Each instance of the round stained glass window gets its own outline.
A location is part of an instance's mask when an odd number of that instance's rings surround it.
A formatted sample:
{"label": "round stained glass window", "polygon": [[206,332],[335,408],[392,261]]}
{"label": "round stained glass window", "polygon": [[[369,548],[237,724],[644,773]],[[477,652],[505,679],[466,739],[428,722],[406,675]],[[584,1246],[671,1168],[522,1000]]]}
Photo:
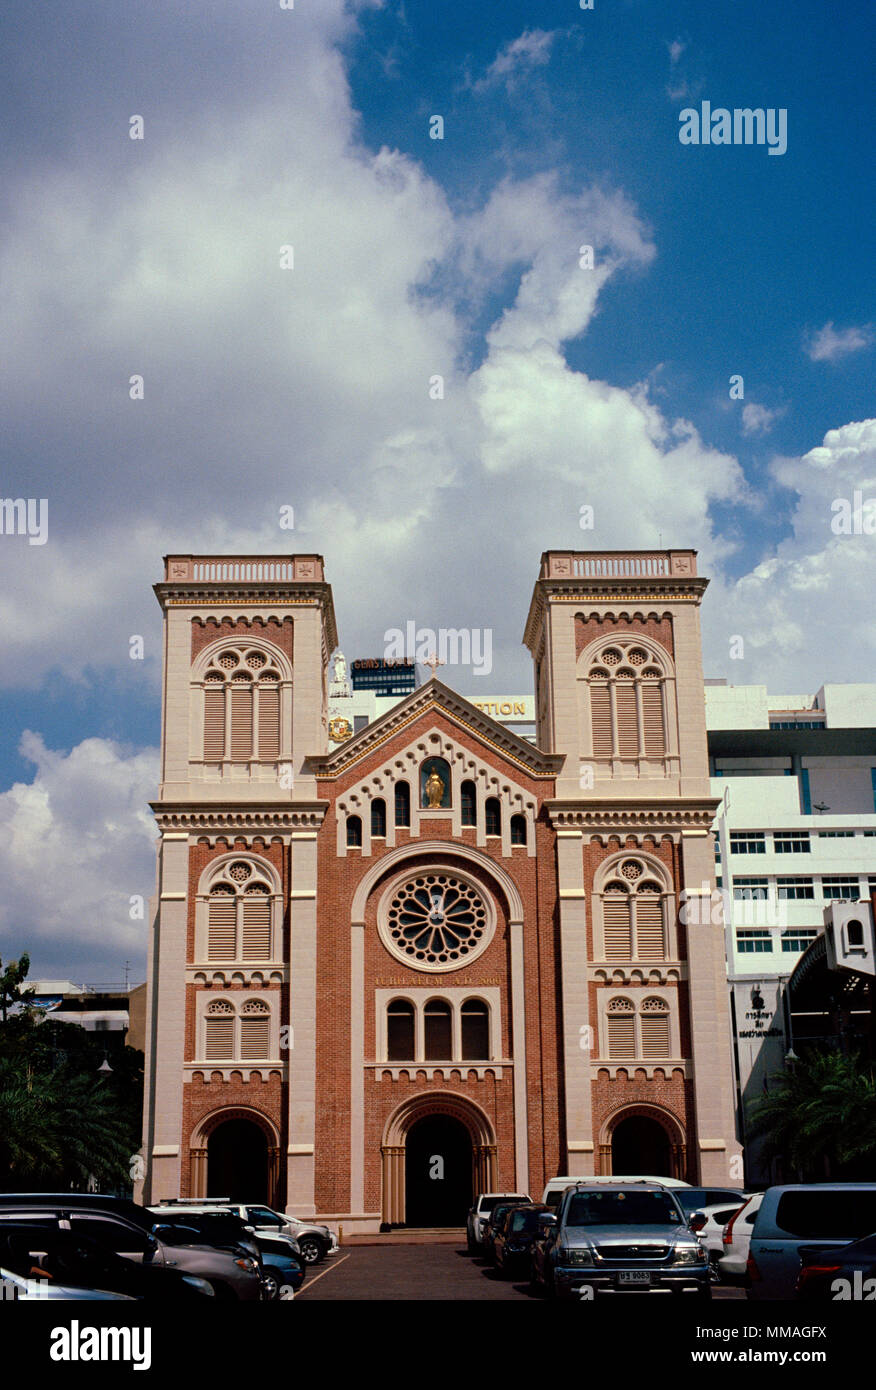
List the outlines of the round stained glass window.
{"label": "round stained glass window", "polygon": [[474,885],[455,875],[436,871],[408,878],[394,888],[388,900],[382,925],[385,942],[396,956],[417,969],[448,969],[467,961],[485,947],[492,935],[493,919],[485,898]]}

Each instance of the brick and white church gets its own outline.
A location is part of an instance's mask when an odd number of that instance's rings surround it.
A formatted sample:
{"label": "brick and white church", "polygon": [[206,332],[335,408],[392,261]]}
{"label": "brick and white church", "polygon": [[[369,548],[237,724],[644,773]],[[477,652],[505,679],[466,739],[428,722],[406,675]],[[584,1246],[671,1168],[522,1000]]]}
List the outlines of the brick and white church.
{"label": "brick and white church", "polygon": [[679,895],[709,893],[715,881],[698,608],[706,587],[692,551],[544,553],[523,636],[534,662],[536,740],[523,739],[433,677],[339,746],[329,741],[328,668],[337,640],[332,596],[320,556],[169,556],[157,593],[165,618],[161,784],[154,810],[160,835],[150,946],[143,1201],[180,1196],[233,1196],[368,1232],[392,1226],[460,1226],[476,1190],[540,1191],[557,1174],[649,1173],[723,1186],[737,1176],[730,1038],[722,926],[684,921]]}

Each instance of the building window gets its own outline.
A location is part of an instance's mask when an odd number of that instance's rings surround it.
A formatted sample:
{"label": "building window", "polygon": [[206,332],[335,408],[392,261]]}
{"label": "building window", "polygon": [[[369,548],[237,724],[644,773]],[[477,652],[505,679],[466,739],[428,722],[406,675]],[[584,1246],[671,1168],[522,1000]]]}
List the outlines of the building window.
{"label": "building window", "polygon": [[227,999],[210,1001],[205,1010],[203,1059],[208,1062],[251,1061],[266,1061],[270,1059],[272,1051],[271,1030],[271,1011],[269,1005],[261,1000],[247,999],[237,1011],[233,1002]]}
{"label": "building window", "polygon": [[252,760],[275,761],[280,757],[280,673],[269,664],[269,656],[256,649],[225,649],[212,659],[204,676],[204,762],[247,762]]}
{"label": "building window", "polygon": [[780,900],[813,900],[815,895],[813,879],[804,877],[778,877],[777,882],[777,895]]}
{"label": "building window", "polygon": [[783,931],[781,937],[781,948],[783,953],[798,953],[804,951],[817,936],[819,932],[815,929],[796,928]]}
{"label": "building window", "polygon": [[415,1012],[412,1004],[404,1000],[392,1000],[387,1009],[387,1056],[389,1061],[404,1061],[415,1060]]}
{"label": "building window", "polygon": [[491,797],[486,799],[485,808],[485,830],[487,836],[501,836],[501,808],[498,798]]}
{"label": "building window", "polygon": [[410,827],[411,820],[410,813],[410,784],[404,780],[395,783],[394,793],[395,827]]}
{"label": "building window", "polygon": [[482,1061],[490,1058],[489,1021],[489,1008],[482,1000],[475,999],[464,1002],[461,1009],[461,1027],[462,1061]]}
{"label": "building window", "polygon": [[596,656],[588,674],[590,696],[593,757],[604,760],[615,758],[628,761],[643,759],[662,760],[666,754],[664,671],[644,648],[631,643],[607,646]]}
{"label": "building window", "polygon": [[853,875],[836,875],[834,876],[823,876],[821,881],[822,897],[826,900],[857,900],[860,895],[858,877]]}
{"label": "building window", "polygon": [[641,1057],[648,1060],[670,1057],[670,1022],[669,1007],[666,1001],[656,997],[644,999],[641,1006],[639,1019],[641,1043]]}
{"label": "building window", "polygon": [[764,929],[739,929],[736,933],[737,950],[741,953],[770,953],[772,949],[771,933]]}
{"label": "building window", "polygon": [[273,959],[273,930],[275,894],[270,884],[262,879],[251,863],[242,860],[230,862],[222,872],[222,880],[212,885],[207,901],[206,958],[211,961],[265,962]]}
{"label": "building window", "polygon": [[475,783],[470,780],[462,781],[460,794],[461,800],[461,824],[465,827],[474,827],[477,823],[477,795]]}
{"label": "building window", "polygon": [[604,955],[606,961],[639,960],[664,960],[666,956],[666,942],[664,922],[663,892],[659,884],[648,877],[646,865],[631,857],[614,866],[613,872],[616,876],[606,883],[602,896]]}
{"label": "building window", "polygon": [[665,1059],[671,1055],[670,1029],[670,1009],[667,1000],[657,997],[644,998],[637,1011],[632,1001],[624,997],[615,997],[607,1005],[607,1032],[608,1054],[610,1059],[641,1058],[645,1060]]}
{"label": "building window", "polygon": [[743,831],[730,833],[730,851],[737,854],[766,854],[765,833]]}
{"label": "building window", "polygon": [[386,806],[385,801],[381,798],[377,798],[371,802],[371,834],[372,838],[386,838]]}
{"label": "building window", "polygon": [[427,1003],[424,1010],[424,1026],[425,1060],[430,1061],[450,1060],[452,1056],[452,1012],[449,1004],[441,1000],[432,1000]]}
{"label": "building window", "polygon": [[739,877],[733,879],[733,897],[737,900],[768,899],[768,886],[769,880],[765,877]]}
{"label": "building window", "polygon": [[818,838],[854,838],[854,830],[832,830],[824,832],[817,832]]}
{"label": "building window", "polygon": [[774,842],[775,853],[809,853],[811,849],[809,833],[792,831],[776,831],[773,836]]}
{"label": "building window", "polygon": [[610,1059],[634,1057],[636,1044],[635,1037],[635,1008],[630,1000],[623,998],[615,998],[608,1005],[607,1033],[608,1037],[608,1055]]}
{"label": "building window", "polygon": [[527,842],[527,829],[525,816],[520,814],[516,814],[511,817],[510,826],[510,837],[512,845],[520,845],[525,846]]}
{"label": "building window", "polygon": [[346,842],[348,848],[361,848],[362,844],[362,825],[361,818],[357,815],[352,815],[347,817],[346,826]]}

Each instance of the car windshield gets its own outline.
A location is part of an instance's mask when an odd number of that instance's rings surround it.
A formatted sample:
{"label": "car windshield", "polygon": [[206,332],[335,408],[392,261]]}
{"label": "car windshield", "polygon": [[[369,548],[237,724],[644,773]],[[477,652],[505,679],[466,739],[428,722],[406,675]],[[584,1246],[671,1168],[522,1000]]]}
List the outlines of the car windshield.
{"label": "car windshield", "polygon": [[248,1241],[249,1237],[244,1225],[235,1215],[220,1213],[184,1213],[162,1212],[158,1225],[171,1225],[175,1233],[172,1242],[176,1244],[197,1243],[232,1246],[237,1245],[243,1240]]}
{"label": "car windshield", "polygon": [[[502,1195],[497,1196],[487,1197],[481,1197],[479,1210],[481,1214],[491,1214],[498,1205],[513,1203],[515,1199]],[[530,1200],[520,1195],[516,1200],[523,1202]]]}
{"label": "car windshield", "polygon": [[514,1212],[511,1221],[510,1229],[514,1234],[533,1233],[537,1230],[540,1210],[519,1210]]}
{"label": "car windshield", "polygon": [[681,1218],[673,1199],[666,1191],[591,1191],[576,1194],[571,1198],[564,1222],[569,1226],[620,1225],[649,1226],[661,1226],[680,1223]]}

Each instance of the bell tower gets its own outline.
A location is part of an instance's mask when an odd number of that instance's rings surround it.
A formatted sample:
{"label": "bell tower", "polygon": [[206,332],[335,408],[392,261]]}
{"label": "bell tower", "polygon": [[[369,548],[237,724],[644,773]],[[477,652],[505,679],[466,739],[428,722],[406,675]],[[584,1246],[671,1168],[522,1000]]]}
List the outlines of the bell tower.
{"label": "bell tower", "polygon": [[714,857],[711,827],[717,805],[709,784],[699,609],[708,581],[698,576],[695,550],[543,553],[524,637],[535,664],[537,739],[542,751],[565,755],[555,800],[548,809],[556,835],[561,932],[568,1173],[611,1173],[625,1141],[612,1136],[624,1115],[651,1137],[645,1149],[671,1151],[674,1176],[730,1185],[738,1151],[731,1100],[733,1088],[723,932],[713,903]]}

